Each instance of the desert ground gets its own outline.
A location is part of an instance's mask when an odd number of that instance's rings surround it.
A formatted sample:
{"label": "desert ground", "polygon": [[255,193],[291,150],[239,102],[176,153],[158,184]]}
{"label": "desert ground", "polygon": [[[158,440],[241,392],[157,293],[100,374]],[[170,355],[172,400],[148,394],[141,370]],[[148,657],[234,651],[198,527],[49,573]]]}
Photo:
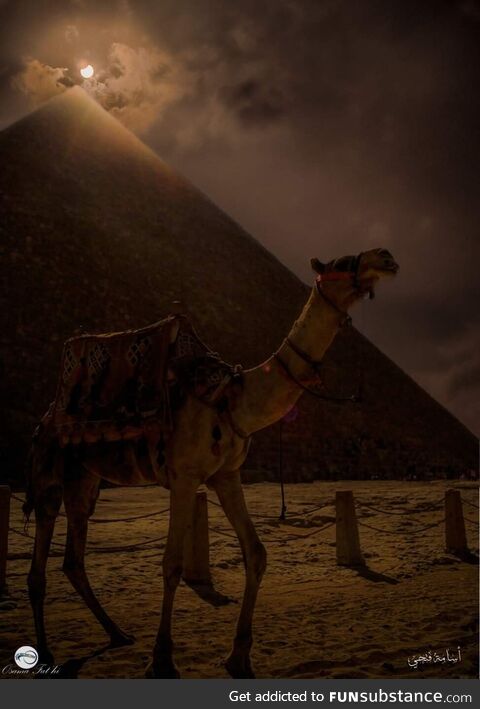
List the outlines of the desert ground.
{"label": "desert ground", "polygon": [[[443,497],[446,487],[461,488],[469,547],[478,554],[478,491],[475,483],[461,482],[336,481],[286,485],[287,520],[279,523],[280,490],[277,484],[261,483],[244,487],[249,507],[268,554],[268,564],[256,610],[252,664],[259,678],[478,677],[478,567],[475,556],[464,561],[444,551]],[[106,489],[101,492],[94,519],[105,520],[153,514],[146,518],[121,522],[91,524],[86,561],[91,583],[113,618],[137,639],[132,646],[109,650],[105,634],[61,572],[65,519],[58,519],[48,570],[46,621],[52,650],[64,676],[83,678],[142,678],[150,657],[158,624],[162,593],[161,560],[163,540],[128,548],[165,535],[168,523],[168,493],[161,488]],[[239,547],[213,493],[209,491],[210,559],[214,588],[196,591],[181,582],[173,615],[177,665],[183,678],[227,678],[223,662],[230,648],[243,587],[243,566]],[[26,586],[32,540],[13,532],[9,536],[8,586],[17,607],[5,602],[0,613],[0,667],[12,662],[15,649],[26,644],[36,645]],[[368,565],[363,569],[338,567],[335,554],[335,490],[354,490],[363,555]],[[408,659],[430,651],[445,655],[446,648],[456,652],[460,645],[461,661],[409,666]],[[24,529],[19,501],[12,499],[11,526],[20,533]]]}

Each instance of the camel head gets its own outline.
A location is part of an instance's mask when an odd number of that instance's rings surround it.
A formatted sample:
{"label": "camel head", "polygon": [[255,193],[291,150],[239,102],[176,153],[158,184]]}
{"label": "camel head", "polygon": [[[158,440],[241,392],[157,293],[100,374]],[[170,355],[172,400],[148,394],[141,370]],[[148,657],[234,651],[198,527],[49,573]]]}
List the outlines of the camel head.
{"label": "camel head", "polygon": [[363,252],[355,256],[347,256],[336,259],[325,264],[321,262],[316,258],[311,259],[312,268],[317,274],[316,285],[320,294],[342,311],[346,310],[358,300],[362,299],[367,295],[372,299],[375,295],[375,288],[380,279],[392,277],[398,272],[399,267],[390,252],[385,249],[378,248]]}

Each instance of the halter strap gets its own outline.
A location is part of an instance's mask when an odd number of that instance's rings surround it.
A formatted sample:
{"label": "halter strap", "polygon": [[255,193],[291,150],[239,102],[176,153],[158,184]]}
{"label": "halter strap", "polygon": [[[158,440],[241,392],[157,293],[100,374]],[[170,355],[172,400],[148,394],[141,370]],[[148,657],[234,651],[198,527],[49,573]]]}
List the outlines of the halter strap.
{"label": "halter strap", "polygon": [[288,335],[284,340],[284,341],[302,360],[311,366],[317,376],[319,376],[318,370],[321,364],[321,360],[315,360],[305,351],[299,347],[293,342]]}
{"label": "halter strap", "polygon": [[363,252],[360,252],[357,256],[350,259],[351,269],[346,271],[331,270],[317,275],[315,281],[317,291],[330,306],[342,316],[340,323],[340,327],[351,324],[351,318],[349,314],[343,311],[327,296],[322,287],[323,282],[346,281],[352,281],[354,288],[358,289],[360,285],[358,277]]}

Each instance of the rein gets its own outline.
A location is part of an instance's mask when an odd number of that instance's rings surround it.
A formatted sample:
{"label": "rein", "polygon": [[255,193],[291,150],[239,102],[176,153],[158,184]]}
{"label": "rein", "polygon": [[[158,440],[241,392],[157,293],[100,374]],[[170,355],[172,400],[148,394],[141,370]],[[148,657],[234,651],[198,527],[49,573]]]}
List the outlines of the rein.
{"label": "rein", "polygon": [[[306,392],[315,397],[327,401],[343,403],[349,402],[354,403],[358,402],[360,399],[358,395],[353,395],[346,397],[337,397],[326,394],[322,394],[312,389],[306,385],[292,373],[288,366],[280,356],[278,352],[275,352],[273,356],[283,369],[289,378],[298,386]],[[287,338],[285,341],[292,349],[303,361],[310,365],[315,373],[315,379],[320,380],[319,370],[321,363],[313,360],[306,353],[299,354],[301,351],[293,347],[291,341]],[[308,356],[304,358],[303,354]]]}

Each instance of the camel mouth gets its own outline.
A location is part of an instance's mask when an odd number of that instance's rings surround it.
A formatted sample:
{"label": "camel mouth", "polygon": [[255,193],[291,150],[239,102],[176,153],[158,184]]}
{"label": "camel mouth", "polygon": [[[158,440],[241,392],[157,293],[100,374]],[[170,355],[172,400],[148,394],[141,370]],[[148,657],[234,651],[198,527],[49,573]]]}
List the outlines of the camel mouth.
{"label": "camel mouth", "polygon": [[363,284],[361,278],[359,292],[361,296],[365,298],[374,299],[376,294],[375,288],[380,278],[391,278],[395,276],[399,270],[399,265],[393,260],[382,265],[382,267],[375,268],[374,275],[365,279]]}
{"label": "camel mouth", "polygon": [[396,263],[391,263],[393,264],[386,265],[379,269],[378,269],[380,273],[383,273],[387,275],[395,275],[398,273],[399,269],[399,265]]}

